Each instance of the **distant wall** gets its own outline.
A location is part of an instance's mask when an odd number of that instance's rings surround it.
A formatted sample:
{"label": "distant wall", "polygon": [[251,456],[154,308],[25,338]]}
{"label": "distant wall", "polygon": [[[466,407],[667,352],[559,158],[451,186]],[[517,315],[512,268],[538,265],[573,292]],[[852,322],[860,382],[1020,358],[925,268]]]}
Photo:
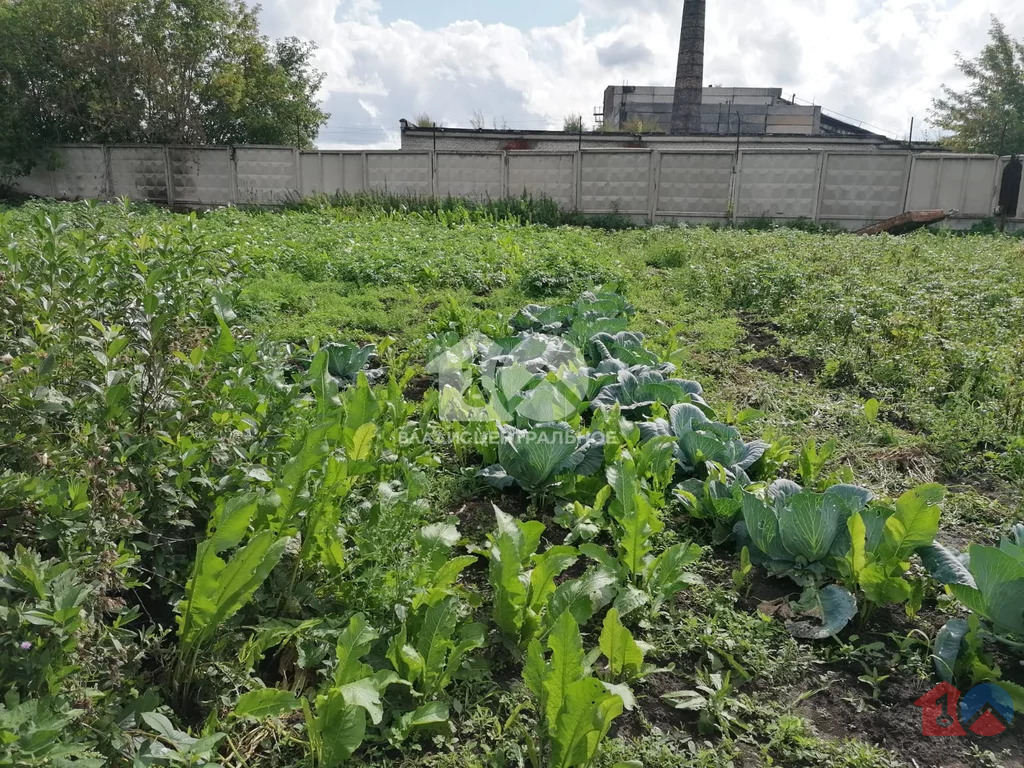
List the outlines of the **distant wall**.
{"label": "distant wall", "polygon": [[[404,195],[493,199],[526,193],[551,197],[563,207],[587,213],[618,213],[654,223],[743,221],[761,217],[779,220],[805,218],[855,229],[910,210],[935,209],[957,210],[950,226],[965,228],[995,213],[1002,171],[1009,159],[983,155],[915,154],[908,151],[865,150],[839,143],[835,150],[773,146],[730,149],[723,143],[709,149],[591,149],[551,152],[523,151],[302,151],[286,147],[57,146],[57,170],[37,169],[18,183],[23,193],[63,199],[124,197],[179,206],[276,205],[318,193],[381,191]],[[1024,227],[1024,198],[1010,227]]]}
{"label": "distant wall", "polygon": [[[703,89],[700,133],[726,135],[818,135],[822,133],[820,107],[796,105],[781,99],[781,88],[749,88],[707,87]],[[673,87],[637,86],[609,86],[604,93],[603,116],[605,123],[620,129],[635,120],[663,130],[669,129],[675,93]]]}

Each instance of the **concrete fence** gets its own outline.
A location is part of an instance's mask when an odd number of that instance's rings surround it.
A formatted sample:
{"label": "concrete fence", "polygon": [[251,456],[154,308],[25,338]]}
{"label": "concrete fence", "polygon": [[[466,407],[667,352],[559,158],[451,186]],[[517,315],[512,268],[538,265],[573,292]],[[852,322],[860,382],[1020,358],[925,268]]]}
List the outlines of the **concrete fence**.
{"label": "concrete fence", "polygon": [[[654,223],[741,221],[764,217],[780,220],[800,218],[832,222],[851,230],[911,210],[939,208],[958,211],[951,224],[962,228],[995,213],[1003,171],[1009,159],[983,155],[917,154],[905,151],[745,148],[730,150],[588,149],[558,152],[514,151],[307,151],[273,146],[207,147],[74,145],[56,148],[55,170],[39,168],[18,183],[21,192],[60,199],[125,197],[178,206],[273,205],[320,193],[388,192],[405,195],[494,199],[526,193],[550,197],[565,208],[593,214],[618,213]],[[1024,190],[1010,227],[1024,227]]]}

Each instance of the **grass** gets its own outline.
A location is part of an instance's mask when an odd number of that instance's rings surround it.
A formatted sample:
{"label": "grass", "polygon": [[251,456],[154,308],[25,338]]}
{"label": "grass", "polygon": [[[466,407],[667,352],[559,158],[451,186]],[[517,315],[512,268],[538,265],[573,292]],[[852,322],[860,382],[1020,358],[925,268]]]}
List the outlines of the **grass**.
{"label": "grass", "polygon": [[[0,712],[0,758],[29,738],[67,748],[75,758],[158,765],[160,748],[188,760],[233,766],[335,764],[315,757],[310,718],[326,710],[343,631],[356,611],[383,635],[362,660],[375,670],[390,669],[388,638],[419,628],[415,607],[438,577],[435,557],[480,552],[494,523],[488,502],[545,522],[544,546],[562,541],[547,500],[488,490],[476,478],[479,456],[402,446],[400,434],[433,424],[433,398],[409,399],[439,336],[502,328],[524,304],[565,302],[598,284],[618,286],[637,310],[629,326],[645,333],[649,348],[700,383],[720,415],[755,409],[741,424],[746,437],[766,436],[779,452],[835,438],[839,448],[823,472],[838,481],[846,474],[885,497],[937,479],[949,486],[940,537],[947,543],[992,542],[1024,515],[1024,310],[1024,248],[1019,240],[992,235],[953,238],[931,233],[869,239],[798,229],[583,229],[531,200],[478,207],[379,197],[315,202],[281,212],[222,210],[189,217],[147,207],[33,203],[0,211],[0,282],[9,298],[0,310],[0,337],[10,355],[0,366],[0,513],[4,514],[0,684],[37,708],[30,720],[61,723],[52,737],[12,723],[22,711],[11,697]],[[808,644],[756,609],[800,591],[759,574],[738,591],[733,550],[710,547],[706,529],[670,505],[658,548],[691,538],[709,546],[694,571],[704,582],[683,592],[655,619],[632,626],[661,672],[636,685],[640,707],[621,716],[593,765],[706,766],[766,765],[882,768],[910,764],[997,764],[1007,740],[936,746],[920,738],[914,699],[932,685],[929,639],[955,609],[933,584],[917,618],[886,608],[851,635]],[[440,697],[449,711],[443,723],[414,728],[398,720],[423,702],[399,685],[382,694],[386,711],[349,763],[356,765],[495,766],[526,764],[525,740],[540,727],[520,670],[490,626],[487,642]],[[226,529],[223,505],[250,493],[258,498],[243,529],[281,537],[280,562],[183,663],[175,613],[198,588],[193,563],[208,526]],[[305,374],[320,341],[377,343],[391,382],[333,392]],[[451,625],[488,620],[494,588],[477,562],[445,594],[460,606]],[[242,693],[266,686],[309,699],[312,711],[259,719],[232,713]],[[671,709],[661,694],[712,683],[722,691],[700,712]],[[452,540],[436,551],[421,540],[426,530]],[[227,546],[218,555],[230,565],[246,549]],[[601,627],[584,624],[588,648]],[[882,405],[874,418],[864,406],[872,397]],[[189,739],[213,739],[205,753]],[[325,415],[333,430],[313,432]],[[780,470],[794,477],[795,455]]]}

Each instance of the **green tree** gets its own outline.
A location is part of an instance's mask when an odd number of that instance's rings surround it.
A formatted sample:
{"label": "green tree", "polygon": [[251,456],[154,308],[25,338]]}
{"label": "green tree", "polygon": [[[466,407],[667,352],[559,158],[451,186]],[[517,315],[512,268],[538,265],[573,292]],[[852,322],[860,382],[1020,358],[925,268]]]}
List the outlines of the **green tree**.
{"label": "green tree", "polygon": [[934,99],[930,117],[933,125],[951,134],[941,141],[952,150],[1007,154],[1024,154],[1024,43],[1011,37],[1002,23],[993,15],[990,31],[990,41],[976,59],[969,60],[957,53],[957,67],[972,82],[964,91],[958,91],[943,85],[944,98]]}
{"label": "green tree", "polygon": [[584,131],[584,123],[582,115],[574,113],[565,116],[563,120],[563,131],[577,133]]}
{"label": "green tree", "polygon": [[249,7],[239,0],[0,0],[0,177],[22,174],[44,158],[46,146],[66,142],[218,144],[266,143],[310,146],[327,117],[316,97],[324,76],[312,67],[313,45],[293,38],[272,42],[258,32],[259,6]]}

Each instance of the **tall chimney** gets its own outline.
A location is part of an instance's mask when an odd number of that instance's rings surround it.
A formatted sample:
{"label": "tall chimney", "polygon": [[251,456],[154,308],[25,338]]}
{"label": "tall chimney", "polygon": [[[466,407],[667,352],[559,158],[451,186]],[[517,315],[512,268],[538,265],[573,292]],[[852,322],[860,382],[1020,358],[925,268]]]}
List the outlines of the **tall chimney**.
{"label": "tall chimney", "polygon": [[701,112],[703,81],[705,28],[705,0],[684,0],[677,68],[670,133],[678,135],[701,132]]}

